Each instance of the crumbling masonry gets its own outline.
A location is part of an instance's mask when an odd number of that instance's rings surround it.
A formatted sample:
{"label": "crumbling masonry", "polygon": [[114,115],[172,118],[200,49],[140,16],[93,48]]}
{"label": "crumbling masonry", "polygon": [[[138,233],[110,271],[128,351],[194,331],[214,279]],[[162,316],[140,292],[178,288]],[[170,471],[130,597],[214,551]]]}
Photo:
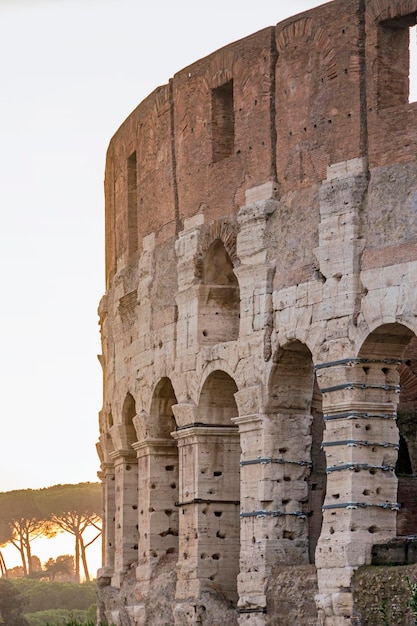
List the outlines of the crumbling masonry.
{"label": "crumbling masonry", "polygon": [[409,103],[409,28],[416,23],[417,0],[336,0],[231,44],[177,73],[169,84],[158,88],[130,115],[111,140],[106,164],[106,293],[100,305],[104,391],[99,444],[104,500],[103,568],[99,572],[100,617],[117,625],[249,625],[345,626],[356,618],[351,582],[355,569],[371,561],[372,545],[417,532],[415,477],[417,470],[417,103]]}

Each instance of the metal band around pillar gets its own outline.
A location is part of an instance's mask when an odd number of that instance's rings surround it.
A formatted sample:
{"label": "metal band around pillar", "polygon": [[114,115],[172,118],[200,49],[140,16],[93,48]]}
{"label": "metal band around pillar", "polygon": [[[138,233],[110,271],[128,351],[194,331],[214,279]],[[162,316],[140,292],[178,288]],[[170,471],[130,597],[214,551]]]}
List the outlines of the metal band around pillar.
{"label": "metal band around pillar", "polygon": [[349,390],[354,389],[364,389],[362,390],[371,389],[380,389],[386,391],[392,391],[396,393],[400,393],[400,385],[388,385],[386,384],[382,385],[370,384],[354,382],[347,382],[342,384],[320,389],[321,393],[330,393],[347,389]]}
{"label": "metal band around pillar", "polygon": [[226,504],[239,505],[241,500],[221,500],[211,499],[195,498],[188,501],[180,502],[175,502],[174,506],[179,507],[186,506],[194,504]]}
{"label": "metal band around pillar", "polygon": [[373,507],[385,509],[395,510],[395,511],[399,510],[401,505],[398,503],[386,503],[376,504],[360,502],[349,502],[345,503],[341,503],[326,505],[322,505],[322,511],[334,509],[349,509],[368,508]]}
{"label": "metal band around pillar", "polygon": [[390,448],[399,449],[399,444],[395,443],[381,442],[375,442],[363,440],[345,440],[325,442],[321,443],[321,448],[323,449],[328,447],[345,445],[349,447],[363,446],[368,447],[373,447],[377,446],[386,448]]}
{"label": "metal band around pillar", "polygon": [[397,420],[397,413],[373,413],[353,411],[341,413],[335,414],[324,414],[324,421],[338,420],[345,419],[375,419],[373,418],[382,419],[390,419]]}
{"label": "metal band around pillar", "polygon": [[352,366],[358,364],[379,364],[394,365],[401,365],[403,361],[402,359],[376,359],[355,357],[352,357],[339,360],[317,364],[314,367],[316,371],[321,369],[335,367],[335,366],[346,365]]}
{"label": "metal band around pillar", "polygon": [[355,471],[366,470],[370,470],[395,471],[395,466],[387,465],[374,465],[355,463],[349,463],[344,465],[336,466],[330,466],[325,469],[327,474],[338,471],[350,470]]}
{"label": "metal band around pillar", "polygon": [[260,464],[278,464],[282,465],[286,464],[290,464],[302,466],[312,467],[312,463],[308,461],[300,460],[298,461],[282,459],[282,458],[263,457],[259,457],[256,459],[252,459],[248,460],[240,461],[240,466],[244,466]]}
{"label": "metal band around pillar", "polygon": [[300,519],[307,519],[311,514],[311,512],[304,513],[299,511],[295,512],[271,511],[261,510],[256,511],[246,512],[241,512],[240,515],[241,518],[260,517],[275,517],[290,516],[294,516]]}

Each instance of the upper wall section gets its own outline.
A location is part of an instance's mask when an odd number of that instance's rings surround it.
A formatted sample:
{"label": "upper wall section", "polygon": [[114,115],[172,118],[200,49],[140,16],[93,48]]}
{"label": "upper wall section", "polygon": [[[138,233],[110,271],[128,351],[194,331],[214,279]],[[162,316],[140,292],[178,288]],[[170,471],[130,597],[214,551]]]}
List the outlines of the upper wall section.
{"label": "upper wall section", "polygon": [[300,14],[225,47],[178,72],[169,84],[155,90],[124,122],[111,141],[107,157],[105,186],[106,202],[106,252],[107,286],[116,272],[136,261],[143,248],[143,238],[151,234],[159,244],[176,235],[183,227],[185,219],[201,214],[206,222],[234,214],[246,203],[246,191],[267,183],[266,189],[276,189],[279,199],[309,186],[312,192],[327,177],[328,166],[362,157],[371,167],[415,160],[414,148],[417,138],[417,104],[408,104],[408,48],[409,26],[415,22],[417,0],[334,0],[313,10]]}
{"label": "upper wall section", "polygon": [[415,147],[417,139],[417,102],[409,103],[409,45],[410,27],[416,24],[417,10],[417,0],[366,0],[366,90],[369,144],[369,160],[370,168],[397,162],[415,161]]}
{"label": "upper wall section", "polygon": [[277,173],[281,194],[301,185],[307,186],[326,178],[327,168],[330,164],[362,156],[365,150],[363,106],[361,101],[363,57],[363,22],[360,8],[362,3],[357,0],[336,0],[307,13],[296,16],[276,25],[276,45],[279,57],[276,66],[276,90],[275,94],[277,147]]}
{"label": "upper wall section", "polygon": [[273,104],[271,96],[273,92],[275,56],[274,29],[268,28],[232,44],[197,62],[175,75],[173,83],[175,141],[180,219],[188,218],[202,211],[210,220],[236,211],[245,202],[245,190],[270,180],[274,174],[273,159],[274,137],[271,131],[273,120]]}

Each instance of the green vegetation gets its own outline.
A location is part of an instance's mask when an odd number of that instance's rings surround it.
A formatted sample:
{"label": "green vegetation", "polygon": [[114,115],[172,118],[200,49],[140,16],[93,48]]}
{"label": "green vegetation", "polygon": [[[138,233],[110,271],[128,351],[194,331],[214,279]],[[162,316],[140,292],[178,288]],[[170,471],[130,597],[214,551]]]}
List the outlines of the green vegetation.
{"label": "green vegetation", "polygon": [[84,626],[89,625],[95,626],[95,621],[86,621],[87,617],[85,611],[76,610],[69,612],[63,609],[56,609],[54,610],[46,610],[31,614],[25,614],[25,618],[27,619],[29,626]]}
{"label": "green vegetation", "polygon": [[0,613],[2,626],[73,626],[95,626],[96,610],[96,602],[95,583],[87,582],[82,584],[65,582],[51,582],[41,581],[25,578],[10,580],[0,577]]}
{"label": "green vegetation", "polygon": [[0,623],[3,626],[28,626],[28,622],[23,615],[23,612],[25,604],[25,599],[19,590],[8,580],[4,578],[0,578]]}
{"label": "green vegetation", "polygon": [[18,591],[24,596],[27,602],[25,609],[25,613],[33,613],[53,609],[65,609],[67,614],[74,609],[84,611],[88,610],[90,606],[96,603],[95,582],[86,582],[81,584],[68,582],[48,582],[35,580],[27,578],[13,579],[13,584]]}
{"label": "green vegetation", "polygon": [[417,626],[417,581],[411,581],[408,575],[405,579],[411,594],[409,599],[407,603],[407,607],[411,609],[414,618],[414,622],[415,626]]}

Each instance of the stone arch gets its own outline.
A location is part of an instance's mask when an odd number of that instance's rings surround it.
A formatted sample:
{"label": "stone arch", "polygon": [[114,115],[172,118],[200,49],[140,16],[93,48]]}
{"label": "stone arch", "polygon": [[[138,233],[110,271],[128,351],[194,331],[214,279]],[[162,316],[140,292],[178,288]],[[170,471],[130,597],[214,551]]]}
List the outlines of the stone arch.
{"label": "stone arch", "polygon": [[139,513],[138,518],[140,538],[137,577],[139,581],[148,582],[157,563],[163,557],[176,559],[178,554],[178,514],[179,474],[178,448],[171,434],[177,425],[171,407],[178,402],[170,379],[164,376],[156,385],[153,392],[149,414],[146,418],[148,426],[144,431],[146,437],[135,445],[138,458],[138,473]]}
{"label": "stone arch", "polygon": [[323,415],[321,394],[316,380],[311,352],[306,345],[297,340],[289,343],[280,349],[270,376],[268,392],[269,439],[270,443],[269,454],[271,461],[270,469],[271,473],[270,480],[273,485],[269,499],[264,504],[267,510],[278,511],[279,515],[270,518],[271,536],[275,537],[279,545],[279,562],[289,564],[315,563],[315,551],[322,525],[322,509],[326,488],[326,463],[322,448],[323,434]]}
{"label": "stone arch", "polygon": [[[359,352],[360,364],[363,372],[362,384],[367,390],[368,400],[397,411],[397,420],[389,420],[389,424],[384,424],[385,444],[389,446],[384,453],[380,452],[381,464],[393,469],[384,477],[377,477],[385,487],[380,485],[375,488],[386,502],[398,502],[400,506],[397,516],[397,534],[402,535],[415,534],[417,525],[417,508],[415,504],[417,497],[417,461],[415,440],[417,431],[417,340],[413,332],[407,327],[397,323],[386,323],[374,329],[364,341]],[[372,430],[380,430],[377,424],[368,424],[368,437],[372,440]],[[390,499],[391,493],[397,497]]]}
{"label": "stone arch", "polygon": [[233,258],[236,262],[235,248],[236,244],[235,232],[224,224],[208,233],[201,244],[198,255],[195,260],[195,273],[200,282],[198,290],[198,315],[199,321],[198,335],[200,343],[209,345],[220,342],[236,340],[239,335],[240,305],[240,293],[239,284],[234,271]]}
{"label": "stone arch", "polygon": [[201,280],[203,269],[203,259],[212,244],[217,240],[221,240],[234,267],[239,264],[237,253],[237,233],[236,224],[227,219],[222,219],[211,223],[204,231],[199,241],[197,253],[194,258],[195,266],[195,274],[196,278]]}
{"label": "stone arch", "polygon": [[182,498],[180,518],[181,534],[184,550],[180,549],[180,582],[182,575],[186,580],[185,584],[190,584],[190,576],[198,579],[200,584],[212,586],[224,593],[232,602],[237,602],[237,576],[239,572],[240,532],[239,506],[240,502],[240,449],[238,429],[232,421],[238,414],[234,394],[238,390],[235,381],[224,371],[216,370],[209,374],[203,383],[196,412],[196,422],[178,433],[182,463]]}
{"label": "stone arch", "polygon": [[137,439],[136,432],[133,420],[136,416],[136,404],[135,400],[130,392],[128,392],[125,398],[122,409],[122,437],[126,446],[126,447],[130,448]]}
{"label": "stone arch", "polygon": [[201,389],[197,410],[197,418],[199,423],[223,426],[233,426],[231,419],[238,416],[238,411],[234,395],[237,391],[237,387],[233,378],[223,370],[215,369],[207,376]]}
{"label": "stone arch", "polygon": [[172,406],[177,403],[175,392],[170,379],[166,377],[161,379],[155,387],[151,403],[149,414],[149,432],[153,434],[150,436],[169,438],[171,434],[176,428],[175,418],[172,410]]}

